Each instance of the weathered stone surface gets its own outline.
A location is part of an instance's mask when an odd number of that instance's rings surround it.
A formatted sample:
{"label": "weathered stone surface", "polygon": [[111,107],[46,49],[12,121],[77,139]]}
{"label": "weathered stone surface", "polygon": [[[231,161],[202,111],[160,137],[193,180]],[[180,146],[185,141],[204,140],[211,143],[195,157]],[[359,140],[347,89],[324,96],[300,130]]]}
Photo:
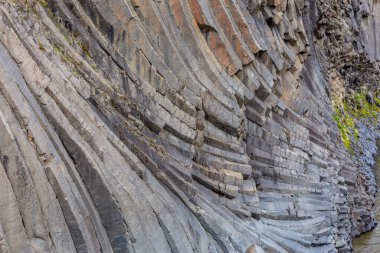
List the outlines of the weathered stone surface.
{"label": "weathered stone surface", "polygon": [[331,96],[343,97],[346,90],[364,82],[370,84],[378,80],[380,5],[379,1],[237,0],[114,0],[110,1],[74,0],[0,1],[0,252],[221,252],[350,252],[352,237],[368,230],[374,225],[372,209],[376,188],[371,172],[358,167],[358,159],[353,161],[341,143],[338,130],[332,119]]}

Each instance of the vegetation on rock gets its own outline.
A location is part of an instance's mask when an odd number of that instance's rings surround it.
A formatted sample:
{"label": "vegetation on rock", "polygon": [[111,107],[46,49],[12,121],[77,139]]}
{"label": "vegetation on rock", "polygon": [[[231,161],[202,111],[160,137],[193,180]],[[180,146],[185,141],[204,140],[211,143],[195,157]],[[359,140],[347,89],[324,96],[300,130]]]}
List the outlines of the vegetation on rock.
{"label": "vegetation on rock", "polygon": [[361,119],[377,119],[380,112],[380,99],[376,97],[373,98],[372,94],[364,89],[361,90],[355,92],[350,96],[346,97],[344,101],[335,104],[333,119],[336,122],[340,132],[341,139],[347,149],[351,152],[353,151],[352,146],[352,141],[356,142],[359,137],[359,133],[357,128],[354,122]]}

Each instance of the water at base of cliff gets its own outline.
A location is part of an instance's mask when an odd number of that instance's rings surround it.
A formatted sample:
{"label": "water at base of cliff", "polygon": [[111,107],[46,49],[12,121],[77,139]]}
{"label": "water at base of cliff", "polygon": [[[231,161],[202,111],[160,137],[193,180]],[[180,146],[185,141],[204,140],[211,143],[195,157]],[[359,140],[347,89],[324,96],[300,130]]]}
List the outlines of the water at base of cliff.
{"label": "water at base of cliff", "polygon": [[[356,238],[353,239],[353,243],[354,253],[380,253],[380,224],[373,230],[365,233]],[[374,169],[377,185],[380,186],[380,146],[378,141],[378,151],[376,155],[376,163]],[[380,220],[380,196],[379,192],[376,199],[374,208],[375,212],[376,221],[379,222]]]}

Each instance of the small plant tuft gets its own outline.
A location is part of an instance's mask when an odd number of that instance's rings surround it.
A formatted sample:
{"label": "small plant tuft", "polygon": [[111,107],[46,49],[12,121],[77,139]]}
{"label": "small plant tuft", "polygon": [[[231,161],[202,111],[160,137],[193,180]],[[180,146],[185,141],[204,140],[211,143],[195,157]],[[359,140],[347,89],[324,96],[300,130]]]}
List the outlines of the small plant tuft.
{"label": "small plant tuft", "polygon": [[38,41],[38,46],[41,51],[46,52],[46,49],[45,48],[39,39],[38,39],[37,43]]}
{"label": "small plant tuft", "polygon": [[87,57],[91,59],[92,58],[89,50],[87,45],[86,44],[82,42],[83,43],[80,43],[81,48],[83,52]]}

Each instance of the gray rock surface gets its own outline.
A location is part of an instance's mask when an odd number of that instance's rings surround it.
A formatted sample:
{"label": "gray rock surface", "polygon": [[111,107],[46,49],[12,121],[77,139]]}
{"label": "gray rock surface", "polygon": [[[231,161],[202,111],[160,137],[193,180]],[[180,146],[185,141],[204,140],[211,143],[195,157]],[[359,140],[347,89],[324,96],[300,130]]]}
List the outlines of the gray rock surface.
{"label": "gray rock surface", "polygon": [[373,85],[378,79],[380,3],[370,0],[163,0],[43,0],[35,1],[0,0],[0,252],[174,252],[243,252],[351,252],[351,238],[370,229],[374,223],[371,210],[376,189],[369,166],[375,149],[374,140],[378,137],[370,126],[360,128],[366,154],[352,158],[341,142],[338,129],[332,118],[332,97],[342,97],[347,90],[363,83]]}

